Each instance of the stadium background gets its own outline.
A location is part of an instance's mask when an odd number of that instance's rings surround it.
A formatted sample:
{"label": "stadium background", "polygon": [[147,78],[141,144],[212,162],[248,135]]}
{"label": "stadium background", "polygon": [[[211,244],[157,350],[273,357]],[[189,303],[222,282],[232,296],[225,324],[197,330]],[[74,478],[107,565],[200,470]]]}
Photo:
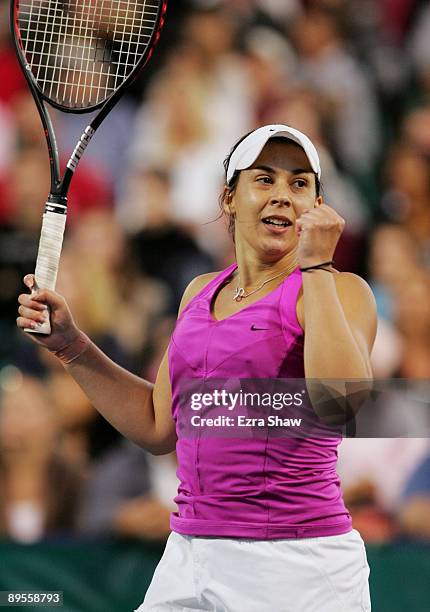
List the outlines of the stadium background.
{"label": "stadium background", "polygon": [[[372,286],[378,303],[379,332],[372,360],[376,378],[429,381],[430,369],[430,3],[417,0],[229,0],[223,2],[173,0],[169,9],[167,27],[153,62],[102,127],[85,154],[70,193],[70,216],[57,289],[66,296],[78,324],[117,362],[152,381],[170,336],[182,290],[195,275],[223,268],[232,261],[232,245],[217,203],[222,186],[222,161],[237,137],[264,122],[288,123],[306,132],[321,150],[325,199],[348,221],[335,257],[337,268],[362,274]],[[123,440],[94,410],[56,362],[15,330],[16,297],[22,290],[22,275],[33,270],[39,235],[42,206],[48,192],[49,168],[39,119],[14,57],[9,35],[8,1],[0,0],[0,531],[0,589],[63,589],[67,612],[122,611],[138,605],[166,538],[175,485],[175,457],[153,458]],[[339,462],[345,497],[354,519],[368,546],[375,612],[425,611],[430,600],[430,455],[428,441],[422,438],[345,440]],[[53,114],[62,150],[71,150],[88,118]]]}

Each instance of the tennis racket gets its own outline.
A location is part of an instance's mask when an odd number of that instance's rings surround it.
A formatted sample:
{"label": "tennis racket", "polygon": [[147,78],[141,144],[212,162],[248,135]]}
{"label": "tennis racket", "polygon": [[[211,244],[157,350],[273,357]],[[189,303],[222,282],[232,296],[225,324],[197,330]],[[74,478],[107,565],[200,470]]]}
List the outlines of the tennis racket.
{"label": "tennis racket", "polygon": [[[48,149],[51,174],[50,192],[44,210],[35,273],[35,289],[55,289],[66,219],[68,190],[74,173],[85,150],[97,129],[140,70],[150,58],[159,39],[167,8],[167,0],[11,0],[11,28],[18,59],[34,98],[43,126]],[[56,138],[46,103],[67,113],[85,113],[100,109],[79,139],[62,175]],[[51,328],[49,319],[35,329],[26,329],[27,332],[50,334]]]}

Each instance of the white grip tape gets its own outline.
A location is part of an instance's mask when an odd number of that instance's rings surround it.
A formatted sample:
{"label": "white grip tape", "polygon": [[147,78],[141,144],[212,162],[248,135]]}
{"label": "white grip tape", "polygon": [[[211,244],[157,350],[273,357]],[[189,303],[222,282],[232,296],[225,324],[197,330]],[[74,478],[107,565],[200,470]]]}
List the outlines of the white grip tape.
{"label": "white grip tape", "polygon": [[56,283],[66,221],[66,215],[48,211],[43,214],[43,220],[37,258],[35,276],[38,287],[42,289],[48,289],[54,291]]}
{"label": "white grip tape", "polygon": [[[43,289],[48,289],[54,291],[56,283],[66,221],[66,214],[61,214],[49,211],[45,211],[43,215],[43,219],[35,273],[36,285],[32,290]],[[52,331],[48,315],[47,320],[43,323],[38,323],[36,329],[27,329],[25,330],[34,333],[48,334]]]}

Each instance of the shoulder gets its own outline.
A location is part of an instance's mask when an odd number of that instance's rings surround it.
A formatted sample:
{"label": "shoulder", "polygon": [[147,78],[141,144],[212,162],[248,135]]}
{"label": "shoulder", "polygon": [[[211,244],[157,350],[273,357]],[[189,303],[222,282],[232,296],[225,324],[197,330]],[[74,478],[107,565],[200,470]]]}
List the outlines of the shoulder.
{"label": "shoulder", "polygon": [[369,310],[374,310],[376,314],[376,304],[374,296],[371,289],[366,281],[361,277],[353,273],[347,272],[339,272],[333,275],[335,281],[337,293],[343,304],[346,301],[361,307],[364,305],[368,306]]}
{"label": "shoulder", "polygon": [[183,310],[194,297],[203,289],[215,278],[220,274],[220,271],[203,274],[198,276],[193,279],[186,288],[183,294],[180,305],[178,315],[179,316]]}

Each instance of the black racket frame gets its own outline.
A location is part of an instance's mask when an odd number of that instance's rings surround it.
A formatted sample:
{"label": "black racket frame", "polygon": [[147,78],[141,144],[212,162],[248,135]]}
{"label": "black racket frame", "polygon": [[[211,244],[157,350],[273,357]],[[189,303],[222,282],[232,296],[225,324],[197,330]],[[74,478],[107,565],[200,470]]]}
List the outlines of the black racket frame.
{"label": "black racket frame", "polygon": [[[81,109],[72,109],[61,105],[49,99],[40,89],[28,63],[23,50],[19,27],[19,0],[11,0],[10,24],[13,41],[19,62],[32,94],[41,119],[47,144],[48,150],[51,174],[51,181],[50,194],[48,200],[54,204],[59,204],[63,207],[67,208],[67,195],[71,180],[78,164],[82,153],[86,146],[84,133],[78,142],[74,152],[75,164],[73,170],[67,166],[61,178],[60,160],[57,142],[52,122],[46,107],[45,103],[66,113],[79,114],[89,113],[101,108],[99,112],[89,124],[88,129],[92,130],[89,140],[123,94],[126,89],[135,79],[140,71],[151,58],[160,37],[161,31],[164,25],[167,8],[168,0],[163,0],[159,3],[158,12],[150,39],[145,52],[135,67],[117,89],[105,100],[92,106]],[[82,151],[76,155],[77,150],[82,142],[84,145]]]}

